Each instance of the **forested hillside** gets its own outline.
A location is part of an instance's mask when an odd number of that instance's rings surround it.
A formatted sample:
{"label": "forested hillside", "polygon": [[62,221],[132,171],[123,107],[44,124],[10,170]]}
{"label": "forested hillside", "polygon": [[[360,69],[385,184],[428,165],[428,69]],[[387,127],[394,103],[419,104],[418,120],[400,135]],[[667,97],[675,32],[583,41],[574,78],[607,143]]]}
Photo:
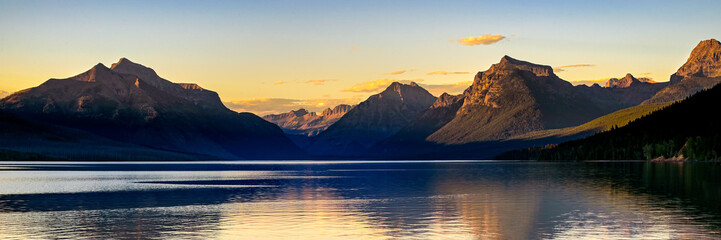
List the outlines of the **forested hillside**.
{"label": "forested hillside", "polygon": [[721,108],[721,85],[717,85],[711,89],[700,92],[682,101],[673,104],[630,123],[623,127],[613,129],[584,139],[572,141],[560,144],[556,147],[539,150],[538,159],[543,160],[629,160],[667,158],[675,157],[692,160],[720,160],[721,146],[721,127],[718,113]]}

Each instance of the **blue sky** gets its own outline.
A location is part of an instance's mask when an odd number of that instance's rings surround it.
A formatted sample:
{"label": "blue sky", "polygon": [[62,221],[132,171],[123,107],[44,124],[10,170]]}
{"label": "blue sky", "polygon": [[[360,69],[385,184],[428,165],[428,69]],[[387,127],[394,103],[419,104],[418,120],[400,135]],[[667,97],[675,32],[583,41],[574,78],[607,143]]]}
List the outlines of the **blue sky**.
{"label": "blue sky", "polygon": [[[153,68],[162,76],[174,82],[195,82],[206,88],[218,91],[225,102],[234,102],[233,108],[261,113],[287,111],[302,105],[314,110],[340,103],[357,102],[374,93],[348,90],[365,83],[393,80],[417,81],[435,92],[461,90],[459,83],[471,81],[475,72],[485,70],[504,55],[541,64],[555,66],[585,64],[591,66],[568,68],[556,73],[565,80],[588,80],[622,76],[628,73],[664,81],[684,62],[693,47],[701,40],[719,38],[721,1],[303,1],[0,1],[0,90],[15,91],[35,86],[50,78],[66,78],[82,72],[99,62],[109,65],[123,57]],[[487,35],[502,35],[503,39],[492,44],[467,46],[456,41],[463,38]],[[427,75],[436,71],[460,72],[468,74]],[[404,74],[390,75],[386,73],[407,70]],[[284,104],[276,104],[273,99],[282,99]]]}

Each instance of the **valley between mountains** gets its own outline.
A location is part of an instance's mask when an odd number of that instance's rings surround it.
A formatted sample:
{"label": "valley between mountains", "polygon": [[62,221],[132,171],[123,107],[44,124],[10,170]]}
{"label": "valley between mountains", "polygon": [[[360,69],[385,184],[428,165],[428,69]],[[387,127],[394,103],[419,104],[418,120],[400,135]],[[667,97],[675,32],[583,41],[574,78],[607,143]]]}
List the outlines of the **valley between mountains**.
{"label": "valley between mountains", "polygon": [[[476,73],[471,84],[462,94],[434,96],[418,84],[394,82],[384,90],[355,105],[339,105],[317,113],[302,109],[260,117],[250,113],[234,112],[223,105],[217,93],[192,83],[174,83],[161,77],[152,69],[124,58],[108,67],[99,64],[76,76],[64,79],[51,79],[36,87],[16,92],[0,100],[0,160],[125,160],[350,159],[491,159],[499,155],[512,159],[527,158],[532,150],[508,152],[519,149],[551,149],[557,144],[573,140],[576,145],[560,144],[559,149],[536,154],[550,160],[622,159],[602,154],[580,156],[578,150],[584,138],[597,139],[599,135],[635,126],[636,134],[659,131],[676,132],[666,151],[650,151],[644,142],[623,143],[624,151],[636,153],[623,155],[623,159],[649,159],[672,156],[667,152],[680,152],[689,139],[711,139],[719,134],[716,127],[682,131],[684,125],[675,125],[659,114],[668,114],[669,109],[692,116],[695,111],[716,112],[716,109],[704,109],[700,104],[717,109],[719,102],[711,103],[719,91],[709,90],[721,81],[721,43],[713,38],[699,43],[682,66],[666,81],[658,82],[629,74],[610,79],[605,85],[573,85],[555,74],[552,67],[504,56],[486,70]],[[710,147],[696,150],[694,157],[717,158],[698,151],[721,151],[711,140]],[[622,147],[604,142],[605,151],[614,152]],[[618,139],[629,139],[629,136],[613,135]],[[638,127],[642,121],[646,127]]]}

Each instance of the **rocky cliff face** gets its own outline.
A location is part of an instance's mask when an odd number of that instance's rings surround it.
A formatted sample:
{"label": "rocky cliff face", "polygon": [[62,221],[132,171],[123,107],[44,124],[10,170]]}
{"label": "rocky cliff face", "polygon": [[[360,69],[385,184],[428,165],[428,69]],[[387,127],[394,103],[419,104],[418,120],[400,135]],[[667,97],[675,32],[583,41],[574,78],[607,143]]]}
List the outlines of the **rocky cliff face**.
{"label": "rocky cliff face", "polygon": [[627,88],[632,86],[633,85],[637,85],[641,83],[656,83],[656,82],[650,79],[646,78],[636,78],[632,75],[629,72],[626,76],[620,79],[616,78],[612,78],[608,80],[604,87],[609,88]]}
{"label": "rocky cliff face", "polygon": [[361,154],[372,145],[394,134],[399,130],[407,125],[422,111],[428,108],[437,99],[426,90],[414,83],[406,84],[395,82],[380,93],[372,96],[352,109],[334,124],[314,138],[311,144],[307,149],[311,154],[324,155],[350,156]]}
{"label": "rocky cliff face", "polygon": [[328,108],[321,112],[322,116],[329,118],[335,119],[339,119],[352,109],[355,105],[352,105],[343,104],[336,106],[333,108]]}
{"label": "rocky cliff face", "polygon": [[701,90],[710,88],[721,82],[721,43],[714,39],[710,39],[701,42],[694,48],[686,63],[679,68],[676,73],[672,74],[670,78],[670,85],[657,93],[651,98],[645,101],[644,104],[648,104],[675,101],[686,98]]}
{"label": "rocky cliff face", "polygon": [[192,83],[173,83],[161,77],[152,69],[133,62],[125,58],[121,58],[118,62],[111,65],[111,68],[114,72],[133,75],[138,77],[148,84],[164,92],[183,99],[190,101],[199,106],[214,108],[225,108],[217,93],[202,88],[196,84]]}
{"label": "rocky cliff face", "polygon": [[212,96],[218,98],[216,94],[191,84],[179,85],[158,77],[152,69],[133,63],[126,59],[122,59],[110,69],[100,63],[86,72],[67,79],[50,79],[39,86],[18,92],[0,101],[0,110],[34,119],[46,123],[84,131],[122,142],[168,150],[210,155],[226,159],[253,158],[277,158],[301,155],[300,150],[287,139],[278,127],[254,115],[247,113],[236,113],[224,107],[219,100],[215,104]]}
{"label": "rocky cliff face", "polygon": [[[464,149],[463,144],[503,140],[546,129],[555,129],[582,124],[592,119],[617,110],[637,105],[649,98],[668,83],[655,83],[647,79],[637,79],[629,74],[623,78],[612,80],[609,87],[604,88],[596,84],[592,88],[584,85],[575,87],[555,75],[550,67],[522,61],[505,56],[488,70],[477,74],[472,85],[462,94],[454,96],[446,94],[440,96],[432,106],[422,112],[407,126],[391,137],[374,146],[374,151],[392,156],[406,156],[410,154],[420,154],[424,151],[447,151],[444,149]],[[448,148],[449,144],[458,145],[458,148]]]}
{"label": "rocky cliff face", "polygon": [[656,83],[655,81],[645,78],[635,78],[632,74],[628,74],[622,78],[612,78],[608,80],[604,87],[596,85],[591,87],[581,86],[575,86],[576,90],[587,97],[596,105],[606,111],[612,111],[635,106],[650,98],[660,90],[669,85],[669,82]]}
{"label": "rocky cliff face", "polygon": [[481,141],[499,140],[515,135],[548,128],[558,128],[576,125],[592,119],[603,114],[603,110],[593,104],[578,104],[592,101],[581,94],[569,83],[557,77],[550,66],[538,65],[504,56],[499,63],[494,65],[488,70],[477,74],[472,85],[463,94],[464,100],[462,105],[451,121],[429,136],[427,140],[438,143],[449,144],[460,144]]}
{"label": "rocky cliff face", "polygon": [[9,111],[20,111],[24,113],[43,114],[50,114],[93,118],[98,119],[123,119],[142,122],[151,120],[157,117],[157,107],[172,107],[183,100],[155,88],[134,75],[115,72],[106,67],[102,64],[98,64],[86,72],[67,79],[51,79],[37,87],[20,91],[2,100],[0,106]]}
{"label": "rocky cliff face", "polygon": [[301,135],[310,137],[315,136],[326,129],[331,125],[337,121],[344,115],[354,107],[350,105],[341,104],[332,109],[328,108],[323,111],[321,116],[314,112],[309,112],[305,109],[301,109],[281,114],[267,115],[262,118],[277,125],[282,128],[285,133],[291,135]]}
{"label": "rocky cliff face", "polygon": [[679,68],[678,71],[671,76],[671,82],[674,83],[679,82],[688,77],[699,77],[712,78],[721,76],[721,43],[715,39],[708,39],[710,40],[701,41],[692,51],[686,63]]}

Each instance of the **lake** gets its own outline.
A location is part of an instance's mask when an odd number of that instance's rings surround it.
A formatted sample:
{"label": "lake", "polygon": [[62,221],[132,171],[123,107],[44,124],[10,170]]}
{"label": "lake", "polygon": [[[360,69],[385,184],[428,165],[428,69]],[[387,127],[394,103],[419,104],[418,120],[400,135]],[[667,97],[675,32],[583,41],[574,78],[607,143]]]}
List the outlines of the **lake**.
{"label": "lake", "polygon": [[98,239],[398,239],[571,239],[585,238],[608,239],[708,239],[721,238],[721,165],[713,163],[600,162],[560,163],[473,161],[435,161],[393,162],[344,161],[340,162],[193,162],[189,163],[11,162],[0,163],[0,239],[45,239],[49,238]]}

